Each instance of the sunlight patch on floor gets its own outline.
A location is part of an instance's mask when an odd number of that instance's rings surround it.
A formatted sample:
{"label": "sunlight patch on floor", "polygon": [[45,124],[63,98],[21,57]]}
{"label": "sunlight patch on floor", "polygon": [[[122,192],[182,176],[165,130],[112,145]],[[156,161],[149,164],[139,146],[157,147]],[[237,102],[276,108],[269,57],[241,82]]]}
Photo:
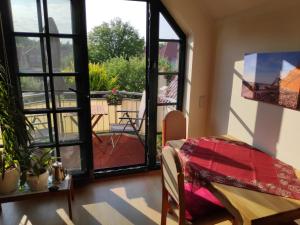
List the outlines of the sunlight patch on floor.
{"label": "sunlight patch on floor", "polygon": [[67,225],[74,225],[74,223],[70,220],[69,216],[65,211],[64,209],[60,208],[61,209],[57,209],[56,212],[65,223]]}
{"label": "sunlight patch on floor", "polygon": [[19,225],[32,225],[32,222],[31,224],[30,219],[29,221],[26,215],[23,215],[23,216],[20,222],[19,221]]}
{"label": "sunlight patch on floor", "polygon": [[135,225],[128,220],[128,219],[106,202],[99,202],[101,203],[97,203],[84,205],[82,207],[101,224],[110,225],[121,225],[119,224],[126,225]]}
{"label": "sunlight patch on floor", "polygon": [[[147,203],[143,197],[134,198],[128,199],[126,195],[126,189],[123,187],[119,187],[121,188],[117,188],[111,189],[111,191],[127,203],[143,214],[149,218],[153,220],[153,218],[160,218],[160,212],[149,207]],[[156,219],[154,222],[158,222]]]}

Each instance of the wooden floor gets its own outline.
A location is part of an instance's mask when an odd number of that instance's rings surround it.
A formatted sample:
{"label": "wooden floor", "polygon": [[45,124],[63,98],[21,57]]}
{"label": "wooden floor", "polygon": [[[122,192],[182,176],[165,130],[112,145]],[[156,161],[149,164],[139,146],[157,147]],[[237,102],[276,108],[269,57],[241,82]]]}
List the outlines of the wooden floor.
{"label": "wooden floor", "polygon": [[[82,187],[75,189],[75,199],[73,203],[73,222],[68,219],[67,212],[67,202],[65,198],[46,198],[13,203],[6,203],[2,205],[3,209],[3,213],[0,217],[0,225],[71,225],[75,224],[82,225],[132,225],[130,224],[145,225],[160,224],[161,192],[161,180],[159,170],[154,172],[132,175],[120,178],[120,177],[103,180],[99,180]],[[167,224],[176,224],[171,218]]]}
{"label": "wooden floor", "polygon": [[[151,172],[99,180],[75,189],[75,198],[73,202],[73,221],[70,221],[67,214],[67,199],[60,197],[56,199],[47,197],[33,200],[28,200],[20,202],[2,204],[3,210],[2,215],[0,215],[0,225],[155,225],[160,224],[161,194],[161,179],[159,170]],[[174,218],[169,217],[167,225],[173,225],[177,224]],[[230,225],[229,221],[210,224],[209,225]],[[207,222],[201,225],[208,225]]]}

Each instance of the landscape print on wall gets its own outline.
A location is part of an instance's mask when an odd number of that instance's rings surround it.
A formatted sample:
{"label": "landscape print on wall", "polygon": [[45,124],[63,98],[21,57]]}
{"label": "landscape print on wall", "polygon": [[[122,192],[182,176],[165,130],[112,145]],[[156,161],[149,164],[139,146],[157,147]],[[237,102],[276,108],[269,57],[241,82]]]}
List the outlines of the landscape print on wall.
{"label": "landscape print on wall", "polygon": [[285,52],[283,53],[260,53],[246,54],[244,58],[244,70],[242,90],[242,96],[246,98],[275,104],[293,109],[298,109],[300,101],[299,99],[300,89],[300,52]]}

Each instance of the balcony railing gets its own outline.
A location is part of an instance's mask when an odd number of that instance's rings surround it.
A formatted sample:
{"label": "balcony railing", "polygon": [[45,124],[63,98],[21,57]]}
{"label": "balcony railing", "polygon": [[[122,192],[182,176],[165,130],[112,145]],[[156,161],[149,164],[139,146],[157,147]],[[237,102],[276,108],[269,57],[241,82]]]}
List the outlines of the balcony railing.
{"label": "balcony railing", "polygon": [[[93,129],[98,133],[104,133],[109,132],[110,128],[110,124],[119,122],[119,118],[123,115],[118,110],[129,110],[138,111],[142,94],[142,93],[131,92],[121,91],[120,92],[124,97],[121,105],[108,105],[105,95],[111,92],[107,91],[96,91],[90,93],[91,99],[91,105],[101,105],[107,113],[107,115],[104,115],[98,123]],[[59,135],[68,137],[73,136],[78,136],[79,131],[76,122],[77,118],[76,115],[71,116],[67,114],[58,115],[58,123]],[[34,126],[35,131],[33,136],[38,139],[43,140],[41,137],[46,137],[45,141],[46,143],[49,136],[48,131],[48,127],[47,118],[46,114],[29,114],[27,116]],[[41,108],[45,107],[44,95],[39,93],[29,93],[29,92],[23,95],[24,108],[29,109],[37,108]],[[72,107],[76,106],[76,101],[74,93],[70,92],[63,92],[62,96],[59,100],[60,107]],[[166,113],[170,111],[175,109],[175,106],[159,106],[157,112],[157,132],[161,132],[161,122]],[[135,117],[137,115],[132,113],[131,117]],[[144,128],[142,128],[142,132],[144,132]],[[1,143],[1,136],[0,138],[0,145]]]}

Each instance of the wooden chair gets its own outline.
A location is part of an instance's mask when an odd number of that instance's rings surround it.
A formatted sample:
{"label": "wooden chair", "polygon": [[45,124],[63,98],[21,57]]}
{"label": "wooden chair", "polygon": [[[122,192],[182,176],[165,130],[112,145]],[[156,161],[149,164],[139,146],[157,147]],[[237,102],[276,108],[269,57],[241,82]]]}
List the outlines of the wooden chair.
{"label": "wooden chair", "polygon": [[[178,225],[191,224],[201,224],[205,225],[222,224],[232,224],[233,217],[229,214],[225,208],[220,208],[221,210],[216,211],[208,216],[205,215],[192,222],[186,220],[185,196],[184,181],[184,176],[181,165],[180,161],[175,151],[170,147],[165,147],[162,153],[161,160],[162,182],[162,202],[161,221],[161,225],[166,225],[166,221],[167,215],[170,210],[178,217]],[[170,198],[172,201],[167,200]]]}
{"label": "wooden chair", "polygon": [[183,113],[181,111],[175,110],[168,113],[163,120],[162,139],[162,145],[165,146],[166,142],[170,140],[175,140],[182,139],[186,138],[186,120]]}

